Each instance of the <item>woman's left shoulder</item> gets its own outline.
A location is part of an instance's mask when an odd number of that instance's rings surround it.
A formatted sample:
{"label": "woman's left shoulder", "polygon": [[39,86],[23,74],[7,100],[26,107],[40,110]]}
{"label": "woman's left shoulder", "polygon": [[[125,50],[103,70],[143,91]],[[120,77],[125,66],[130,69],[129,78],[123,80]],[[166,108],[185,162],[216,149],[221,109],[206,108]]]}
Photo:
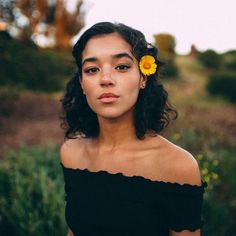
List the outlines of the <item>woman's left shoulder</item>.
{"label": "woman's left shoulder", "polygon": [[[167,172],[166,172],[171,183],[172,182],[176,182],[181,184],[185,184],[185,183],[193,185],[201,185],[201,177],[200,172],[199,165],[197,161],[190,152],[179,146],[173,143],[165,138],[161,136],[159,136],[153,140],[155,146],[155,141],[157,146],[156,151],[156,155],[162,156],[160,157],[163,158],[165,164],[164,168],[166,168]],[[158,165],[156,168],[158,169]]]}

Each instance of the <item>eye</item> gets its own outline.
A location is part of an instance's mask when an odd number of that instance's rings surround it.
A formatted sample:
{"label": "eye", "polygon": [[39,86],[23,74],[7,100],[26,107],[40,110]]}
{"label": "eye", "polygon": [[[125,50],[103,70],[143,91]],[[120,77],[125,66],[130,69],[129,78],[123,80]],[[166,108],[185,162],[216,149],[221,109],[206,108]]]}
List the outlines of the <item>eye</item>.
{"label": "eye", "polygon": [[126,70],[130,69],[131,66],[127,64],[120,64],[122,65],[118,65],[116,68],[117,70],[122,71],[128,71]]}
{"label": "eye", "polygon": [[89,74],[95,74],[98,70],[99,69],[95,67],[92,67],[84,69],[84,73]]}

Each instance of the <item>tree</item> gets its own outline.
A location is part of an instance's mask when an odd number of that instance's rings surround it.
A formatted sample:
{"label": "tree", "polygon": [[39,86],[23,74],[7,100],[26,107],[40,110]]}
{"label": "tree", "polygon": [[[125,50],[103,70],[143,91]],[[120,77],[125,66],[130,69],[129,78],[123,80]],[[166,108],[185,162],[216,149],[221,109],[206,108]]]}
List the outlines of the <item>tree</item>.
{"label": "tree", "polygon": [[15,37],[25,41],[31,39],[39,45],[44,46],[51,46],[64,50],[69,48],[71,38],[77,34],[84,27],[84,13],[81,9],[84,0],[79,0],[75,1],[75,5],[73,11],[68,9],[66,4],[70,1],[62,0],[20,0],[16,1],[12,0],[1,0],[0,5],[0,22],[2,21],[7,23],[7,27],[9,31],[14,33]]}
{"label": "tree", "polygon": [[222,64],[223,60],[223,59],[222,55],[218,54],[218,53],[211,49],[209,49],[203,52],[199,52],[198,54],[198,58],[203,65],[208,68],[213,69],[219,69]]}
{"label": "tree", "polygon": [[178,78],[178,69],[175,63],[175,54],[176,56],[175,50],[176,42],[174,36],[173,36],[169,34],[164,33],[160,34],[154,35],[155,43],[159,51],[159,55],[160,59],[166,63],[162,70],[160,71],[163,76],[170,78]]}
{"label": "tree", "polygon": [[176,42],[174,36],[173,36],[170,34],[165,33],[161,33],[161,34],[154,35],[155,43],[158,48],[160,52],[161,57],[164,57],[166,59],[172,59],[175,54],[175,50]]}

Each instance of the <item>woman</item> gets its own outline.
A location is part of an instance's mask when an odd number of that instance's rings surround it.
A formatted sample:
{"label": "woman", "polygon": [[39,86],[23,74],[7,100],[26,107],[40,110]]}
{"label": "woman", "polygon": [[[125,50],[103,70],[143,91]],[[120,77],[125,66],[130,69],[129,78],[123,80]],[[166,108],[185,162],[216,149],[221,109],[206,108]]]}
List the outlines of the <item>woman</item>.
{"label": "woman", "polygon": [[157,58],[157,48],[146,42],[144,35],[139,31],[125,25],[104,22],[96,24],[84,32],[73,48],[73,55],[76,61],[78,71],[68,84],[66,93],[62,100],[64,111],[63,124],[66,131],[65,135],[67,139],[61,147],[60,154],[65,181],[66,203],[66,218],[69,228],[68,235],[81,236],[104,235],[159,235],[199,236],[202,225],[201,216],[202,201],[205,184],[201,179],[198,163],[190,153],[160,135],[161,131],[168,125],[172,115],[177,116],[177,112],[167,102],[168,94],[161,83],[158,74],[161,64]]}

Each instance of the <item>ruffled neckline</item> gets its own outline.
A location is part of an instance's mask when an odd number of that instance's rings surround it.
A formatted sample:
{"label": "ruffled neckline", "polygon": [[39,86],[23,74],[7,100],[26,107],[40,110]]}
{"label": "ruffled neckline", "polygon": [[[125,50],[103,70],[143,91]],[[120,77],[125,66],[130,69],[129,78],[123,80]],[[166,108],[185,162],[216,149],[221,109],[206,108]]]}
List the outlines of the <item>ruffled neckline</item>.
{"label": "ruffled neckline", "polygon": [[65,167],[62,163],[61,161],[60,164],[64,170],[73,173],[83,174],[89,176],[95,176],[93,177],[100,176],[105,176],[123,179],[123,180],[134,181],[140,181],[145,182],[149,184],[154,184],[157,186],[164,187],[169,188],[167,187],[182,188],[187,190],[191,190],[204,191],[205,189],[208,185],[206,181],[201,180],[201,186],[197,185],[192,185],[188,183],[181,184],[176,182],[169,182],[158,180],[154,180],[138,175],[129,176],[125,175],[121,172],[112,173],[105,170],[92,171],[87,168],[82,169],[78,168]]}

